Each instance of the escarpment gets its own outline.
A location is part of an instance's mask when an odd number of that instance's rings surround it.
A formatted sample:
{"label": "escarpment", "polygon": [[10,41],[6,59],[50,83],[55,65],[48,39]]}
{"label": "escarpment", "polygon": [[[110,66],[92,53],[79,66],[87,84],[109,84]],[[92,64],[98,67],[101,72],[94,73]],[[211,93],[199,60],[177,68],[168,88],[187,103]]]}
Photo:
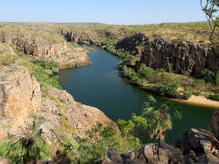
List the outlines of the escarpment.
{"label": "escarpment", "polygon": [[219,69],[219,55],[214,48],[207,44],[202,43],[198,43],[198,44],[187,41],[176,42],[161,38],[154,39],[153,41],[149,41],[147,37],[142,34],[136,34],[134,35],[119,41],[116,45],[116,49],[124,49],[132,54],[137,54],[137,53],[141,55],[140,62],[155,69],[160,68],[167,70],[171,68],[174,72],[182,74],[186,73],[186,72],[192,75],[200,76],[203,70],[207,69],[215,71]]}
{"label": "escarpment", "polygon": [[55,144],[55,147],[69,140],[73,140],[77,137],[82,138],[85,136],[85,132],[90,129],[98,123],[100,123],[105,126],[110,125],[117,128],[114,122],[105,115],[99,109],[81,104],[75,101],[73,97],[65,91],[50,87],[45,91],[41,91],[40,86],[36,79],[30,75],[26,67],[13,64],[5,67],[1,69],[0,78],[0,140],[7,136],[8,133],[17,136],[22,136],[25,132],[27,127],[31,127],[34,121],[36,130],[41,128],[46,144],[51,145]]}
{"label": "escarpment", "polygon": [[55,32],[50,32],[46,31],[27,29],[10,25],[6,25],[0,28],[0,42],[8,44],[12,47],[19,52],[39,58],[43,58],[49,61],[53,61],[57,62],[60,68],[65,68],[70,66],[71,65],[76,65],[78,66],[90,64],[89,58],[82,48],[80,47],[75,48],[70,44],[60,35],[54,31]]}
{"label": "escarpment", "polygon": [[[41,92],[39,83],[38,83],[34,77],[30,75],[27,69],[27,68],[17,65],[10,65],[1,69],[0,78],[0,133],[2,134],[0,138],[4,137],[10,130],[16,130],[19,126],[23,125],[28,116],[31,112],[36,112],[40,110],[41,108]],[[3,128],[5,127],[11,127],[9,128]]]}
{"label": "escarpment", "polygon": [[177,73],[183,74],[187,71],[190,75],[191,74],[199,76],[204,69],[214,70],[215,71],[219,69],[219,54],[216,54],[216,53],[213,48],[208,45],[204,44],[196,44],[188,41],[184,41],[177,43],[172,42],[164,39],[155,39],[154,41],[146,43],[144,52],[141,57],[141,62],[153,68],[162,68],[166,70],[167,70],[168,66],[168,65],[172,67],[172,70],[176,72]]}
{"label": "escarpment", "polygon": [[36,79],[30,75],[27,69],[27,68],[21,66],[15,65],[9,65],[8,67],[4,67],[1,71],[0,76],[0,110],[1,116],[6,117],[19,117],[20,115],[24,116],[31,111],[36,111],[40,109],[41,105],[41,95],[40,86]]}
{"label": "escarpment", "polygon": [[75,42],[80,44],[91,45],[95,45],[98,41],[108,39],[117,40],[121,37],[120,36],[118,32],[112,32],[107,30],[101,29],[95,29],[91,31],[88,32],[88,30],[80,31],[68,29],[62,29],[61,31],[60,29],[60,34],[63,35],[68,42]]}

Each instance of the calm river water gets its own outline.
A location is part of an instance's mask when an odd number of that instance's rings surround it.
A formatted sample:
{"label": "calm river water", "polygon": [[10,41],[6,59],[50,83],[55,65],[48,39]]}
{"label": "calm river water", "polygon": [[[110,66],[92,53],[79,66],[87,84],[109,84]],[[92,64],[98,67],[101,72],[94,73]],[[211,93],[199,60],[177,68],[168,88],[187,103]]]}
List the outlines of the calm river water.
{"label": "calm river water", "polygon": [[[92,65],[85,67],[81,67],[73,69],[63,70],[60,71],[60,82],[61,86],[71,94],[75,99],[77,101],[87,105],[94,106],[100,109],[109,117],[116,122],[119,118],[126,120],[130,118],[132,113],[141,114],[144,107],[144,103],[148,100],[149,93],[141,90],[136,87],[129,84],[122,78],[117,70],[117,65],[119,61],[119,58],[114,56],[107,52],[98,48],[97,50],[87,53],[91,60]],[[179,137],[182,132],[189,128],[208,128],[210,118],[213,113],[216,109],[213,109],[205,107],[200,107],[178,103],[173,102],[171,105],[171,110],[178,110],[182,115],[182,120],[174,120],[174,125],[172,130],[167,132],[166,137],[167,142],[171,143],[172,142]]]}

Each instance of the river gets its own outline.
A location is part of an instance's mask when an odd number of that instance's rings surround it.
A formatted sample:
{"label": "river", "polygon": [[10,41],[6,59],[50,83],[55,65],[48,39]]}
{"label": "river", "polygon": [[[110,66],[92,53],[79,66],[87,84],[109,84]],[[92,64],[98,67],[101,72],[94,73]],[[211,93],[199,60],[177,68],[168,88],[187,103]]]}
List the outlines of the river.
{"label": "river", "polygon": [[[147,101],[150,94],[138,88],[127,83],[127,81],[121,77],[117,69],[117,65],[120,59],[101,49],[96,50],[88,53],[88,57],[89,56],[92,63],[90,66],[82,67],[71,69],[61,70],[59,74],[60,78],[60,82],[61,86],[71,94],[75,99],[77,101],[87,105],[94,106],[100,109],[109,117],[116,122],[119,119],[130,119],[132,113],[139,115],[144,108],[144,102]],[[177,139],[180,135],[184,131],[189,128],[208,128],[210,118],[213,113],[216,109],[213,109],[205,107],[201,107],[190,105],[173,102],[171,104],[171,110],[178,110],[182,116],[181,120],[173,119],[173,126],[172,130],[166,132],[166,141],[171,143]],[[157,98],[159,102],[160,98]]]}

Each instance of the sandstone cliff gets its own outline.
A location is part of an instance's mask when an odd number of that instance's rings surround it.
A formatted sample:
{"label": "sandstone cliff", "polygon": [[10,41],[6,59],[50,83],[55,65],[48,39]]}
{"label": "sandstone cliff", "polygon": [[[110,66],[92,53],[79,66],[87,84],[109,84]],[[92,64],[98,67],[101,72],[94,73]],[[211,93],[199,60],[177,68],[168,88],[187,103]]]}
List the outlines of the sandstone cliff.
{"label": "sandstone cliff", "polygon": [[64,68],[71,65],[77,65],[77,66],[90,64],[89,58],[88,57],[84,51],[84,49],[80,47],[75,48],[64,39],[61,35],[54,31],[50,32],[46,31],[43,31],[39,29],[28,29],[21,27],[10,25],[2,25],[4,26],[0,26],[0,43],[6,43],[8,44],[19,52],[34,56],[34,57],[43,58],[49,61],[53,60],[54,61],[55,61],[59,64],[60,68]]}
{"label": "sandstone cliff", "polygon": [[39,84],[34,77],[31,77],[28,71],[25,67],[17,65],[10,65],[5,67],[1,70],[0,77],[0,133],[1,135],[0,140],[6,137],[7,133],[22,137],[27,132],[25,132],[35,121],[36,128],[42,130],[44,138],[53,151],[57,150],[56,148],[67,141],[73,140],[77,137],[83,138],[85,136],[85,132],[97,124],[98,122],[104,125],[108,125],[117,126],[105,115],[99,109],[81,104],[75,101],[72,96],[65,91],[53,88],[48,89],[42,96]]}
{"label": "sandstone cliff", "polygon": [[164,70],[168,70],[168,66],[171,66],[173,71],[177,73],[183,74],[186,72],[193,75],[200,76],[201,72],[205,69],[214,70],[214,71],[219,69],[219,55],[210,45],[202,43],[194,43],[187,41],[176,42],[165,39],[159,38],[152,40],[154,41],[149,41],[145,35],[141,33],[138,33],[119,41],[116,45],[116,49],[124,49],[128,51],[132,54],[137,54],[137,53],[141,55],[140,63],[144,63],[147,66],[149,66],[155,69],[158,68],[163,68]]}

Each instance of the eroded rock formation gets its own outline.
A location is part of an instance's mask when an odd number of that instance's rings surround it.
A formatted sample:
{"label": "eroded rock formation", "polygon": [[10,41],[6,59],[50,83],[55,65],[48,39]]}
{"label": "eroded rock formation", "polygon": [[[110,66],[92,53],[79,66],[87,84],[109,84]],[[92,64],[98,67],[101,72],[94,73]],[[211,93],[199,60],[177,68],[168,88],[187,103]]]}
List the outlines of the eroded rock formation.
{"label": "eroded rock formation", "polygon": [[15,65],[10,65],[6,67],[5,67],[1,70],[0,77],[0,110],[1,116],[6,117],[17,117],[24,116],[31,111],[36,111],[40,109],[41,107],[41,92],[39,83],[37,82],[35,78],[30,75],[27,69],[27,68],[21,66]]}
{"label": "eroded rock formation", "polygon": [[117,49],[123,49],[130,52],[130,53],[135,55],[136,54],[140,54],[142,53],[139,47],[137,46],[142,45],[143,45],[147,42],[148,42],[149,39],[144,34],[140,33],[137,33],[129,37],[127,37],[117,42],[116,46],[114,47]]}
{"label": "eroded rock formation", "polygon": [[177,43],[172,42],[164,39],[156,39],[151,42],[147,42],[145,45],[145,49],[144,52],[141,57],[141,61],[140,62],[145,64],[146,65],[156,69],[157,68],[162,68],[166,70],[168,69],[168,65],[177,73],[183,74],[186,72],[196,75],[200,75],[202,71],[206,68],[210,70],[218,70],[219,68],[219,54],[216,54],[213,48],[206,44],[196,44],[188,41],[184,41]]}
{"label": "eroded rock formation", "polygon": [[10,65],[1,69],[0,78],[0,140],[7,136],[7,133],[15,135],[19,138],[23,137],[27,128],[32,126],[35,121],[36,131],[42,129],[44,139],[48,145],[53,145],[54,149],[67,140],[73,140],[77,137],[81,138],[85,137],[85,132],[99,123],[100,123],[104,126],[111,125],[116,128],[117,128],[116,124],[105,115],[99,109],[76,102],[72,96],[68,93],[66,91],[53,88],[48,88],[47,92],[44,91],[42,96],[39,84],[34,77],[29,74],[27,68],[17,65]]}
{"label": "eroded rock formation", "polygon": [[[7,26],[7,28],[0,28],[0,41],[1,43],[5,43],[12,47],[19,52],[36,57],[43,58],[49,61],[56,61],[58,64],[60,68],[64,68],[77,65],[78,66],[80,66],[90,64],[90,62],[86,52],[84,52],[83,48],[79,47],[75,48],[70,44],[59,34],[54,32],[55,33],[44,31],[36,31],[15,27]],[[10,30],[7,30],[8,27]]]}
{"label": "eroded rock formation", "polygon": [[162,68],[167,71],[171,67],[172,70],[177,73],[183,74],[186,72],[193,75],[200,76],[200,75],[204,69],[207,69],[215,71],[219,69],[219,55],[210,45],[202,43],[197,44],[187,41],[176,42],[161,38],[154,39],[153,41],[149,41],[147,37],[143,34],[139,33],[123,39],[117,42],[116,49],[124,49],[132,54],[140,54],[141,56],[140,62],[155,69],[158,68]]}

